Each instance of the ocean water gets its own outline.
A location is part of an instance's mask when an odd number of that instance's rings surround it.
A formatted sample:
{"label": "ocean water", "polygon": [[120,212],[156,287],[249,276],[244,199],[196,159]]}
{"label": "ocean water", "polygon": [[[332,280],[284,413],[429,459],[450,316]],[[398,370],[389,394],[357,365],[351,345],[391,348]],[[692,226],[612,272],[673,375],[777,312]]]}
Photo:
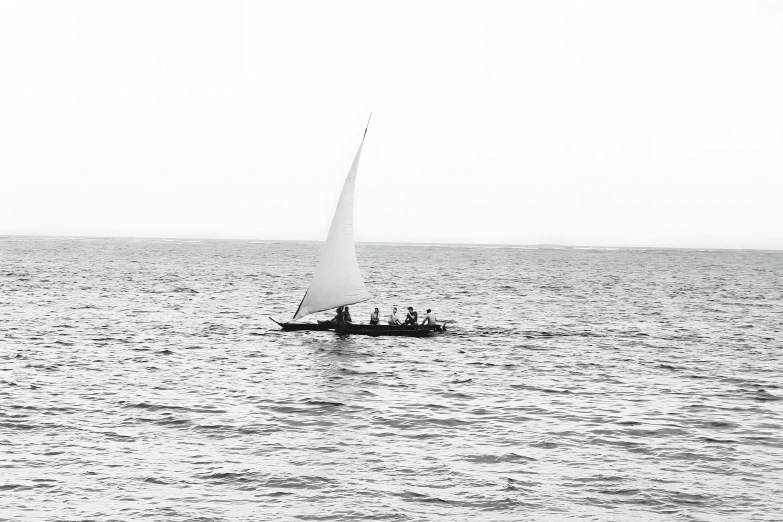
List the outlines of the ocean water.
{"label": "ocean water", "polygon": [[351,307],[354,320],[367,320],[372,307],[431,308],[443,319],[457,320],[449,333],[427,339],[342,337],[330,332],[281,332],[266,316],[288,319],[297,307],[317,262],[318,245],[240,241],[176,241],[121,239],[0,238],[0,520],[98,521],[461,520],[746,520],[783,520],[783,253],[738,251],[537,249],[358,245],[358,257],[375,300]]}

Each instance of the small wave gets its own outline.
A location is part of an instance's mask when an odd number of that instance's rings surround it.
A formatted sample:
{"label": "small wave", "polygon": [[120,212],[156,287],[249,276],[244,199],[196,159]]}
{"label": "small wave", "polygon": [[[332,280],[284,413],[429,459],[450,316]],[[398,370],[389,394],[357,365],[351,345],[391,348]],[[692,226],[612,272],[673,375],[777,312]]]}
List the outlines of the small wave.
{"label": "small wave", "polygon": [[345,404],[340,402],[336,402],[320,400],[310,399],[304,399],[299,402],[306,404],[317,406],[332,407],[336,407],[345,406]]}
{"label": "small wave", "polygon": [[398,495],[405,500],[409,501],[427,503],[436,503],[447,504],[450,502],[448,500],[432,495],[423,494],[411,491],[405,491]]}
{"label": "small wave", "polygon": [[143,477],[143,481],[148,483],[160,485],[167,485],[171,484],[171,482],[155,477],[149,476],[144,478]]}
{"label": "small wave", "polygon": [[708,504],[711,504],[716,500],[712,497],[707,495],[682,492],[669,492],[666,495],[666,500],[675,504],[688,506]]}
{"label": "small wave", "polygon": [[124,407],[135,408],[153,411],[175,411],[201,413],[226,413],[227,410],[209,407],[191,407],[160,404],[154,404],[146,402],[133,403],[122,400],[116,402]]}
{"label": "small wave", "polygon": [[34,489],[35,486],[26,485],[20,484],[15,484],[0,484],[0,491],[21,491]]}
{"label": "small wave", "polygon": [[271,497],[280,497],[285,496],[294,495],[294,493],[290,491],[272,491],[274,492],[267,493],[266,496]]}
{"label": "small wave", "polygon": [[554,449],[558,447],[558,445],[556,442],[547,440],[541,440],[543,441],[538,441],[531,444],[531,447],[533,447],[545,449]]}
{"label": "small wave", "polygon": [[626,481],[625,477],[614,475],[606,475],[601,474],[592,476],[584,477],[578,477],[571,480],[577,482],[586,483],[603,482],[607,482],[612,483]]}
{"label": "small wave", "polygon": [[726,444],[729,443],[737,443],[738,441],[731,439],[721,439],[710,437],[701,437],[701,440],[708,443]]}
{"label": "small wave", "polygon": [[560,389],[536,386],[524,384],[511,384],[510,387],[518,389],[522,389],[526,390],[543,392],[549,394],[572,394],[571,390],[564,389]]}
{"label": "small wave", "polygon": [[535,458],[521,455],[514,453],[508,453],[499,455],[491,454],[466,455],[461,457],[461,458],[470,462],[489,464],[511,462],[523,463],[524,462],[533,462],[537,460]]}
{"label": "small wave", "polygon": [[373,371],[364,371],[356,370],[348,368],[340,367],[339,370],[341,372],[353,375],[374,375],[378,373],[379,372]]}
{"label": "small wave", "polygon": [[640,490],[632,488],[620,488],[616,489],[607,489],[597,490],[601,493],[609,495],[621,495],[625,496],[632,495],[636,495],[640,493]]}
{"label": "small wave", "polygon": [[783,400],[781,397],[770,393],[762,389],[757,391],[754,398],[758,401],[778,401]]}

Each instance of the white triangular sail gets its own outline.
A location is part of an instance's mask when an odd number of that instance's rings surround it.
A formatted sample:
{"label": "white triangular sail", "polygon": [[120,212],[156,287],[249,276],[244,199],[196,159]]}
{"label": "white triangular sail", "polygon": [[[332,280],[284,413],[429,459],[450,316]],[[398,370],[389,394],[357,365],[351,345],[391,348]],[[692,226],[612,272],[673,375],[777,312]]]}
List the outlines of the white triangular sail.
{"label": "white triangular sail", "polygon": [[356,255],[353,234],[353,205],[355,182],[364,140],[363,138],[345,182],[321,255],[320,262],[307,291],[293,319],[294,320],[313,313],[365,301],[371,298],[361,275]]}

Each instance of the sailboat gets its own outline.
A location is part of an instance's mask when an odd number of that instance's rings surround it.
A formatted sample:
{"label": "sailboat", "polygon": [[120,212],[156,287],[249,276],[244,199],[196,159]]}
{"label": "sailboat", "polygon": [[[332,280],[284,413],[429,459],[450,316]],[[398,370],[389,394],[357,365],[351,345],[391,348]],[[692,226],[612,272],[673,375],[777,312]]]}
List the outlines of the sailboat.
{"label": "sailboat", "polygon": [[350,333],[364,335],[384,335],[425,336],[430,334],[434,329],[425,327],[386,325],[356,325],[344,324],[339,326],[330,321],[320,321],[316,323],[295,323],[298,319],[314,313],[367,301],[372,297],[363,280],[356,255],[353,231],[353,207],[355,184],[360,159],[369,124],[369,118],[362,139],[344,184],[326,240],[322,248],[319,264],[307,290],[290,322],[282,323],[270,318],[284,330],[336,330],[340,333]]}

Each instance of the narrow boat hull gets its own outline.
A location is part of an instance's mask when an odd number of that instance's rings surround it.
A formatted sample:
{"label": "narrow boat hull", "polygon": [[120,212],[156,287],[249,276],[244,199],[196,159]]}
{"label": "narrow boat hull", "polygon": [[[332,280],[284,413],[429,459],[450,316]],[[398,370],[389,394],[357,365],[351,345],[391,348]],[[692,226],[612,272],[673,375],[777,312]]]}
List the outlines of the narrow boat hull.
{"label": "narrow boat hull", "polygon": [[356,335],[379,336],[394,336],[417,337],[426,337],[431,335],[436,331],[435,328],[401,325],[397,326],[393,325],[348,325],[336,329],[336,332],[341,335]]}

